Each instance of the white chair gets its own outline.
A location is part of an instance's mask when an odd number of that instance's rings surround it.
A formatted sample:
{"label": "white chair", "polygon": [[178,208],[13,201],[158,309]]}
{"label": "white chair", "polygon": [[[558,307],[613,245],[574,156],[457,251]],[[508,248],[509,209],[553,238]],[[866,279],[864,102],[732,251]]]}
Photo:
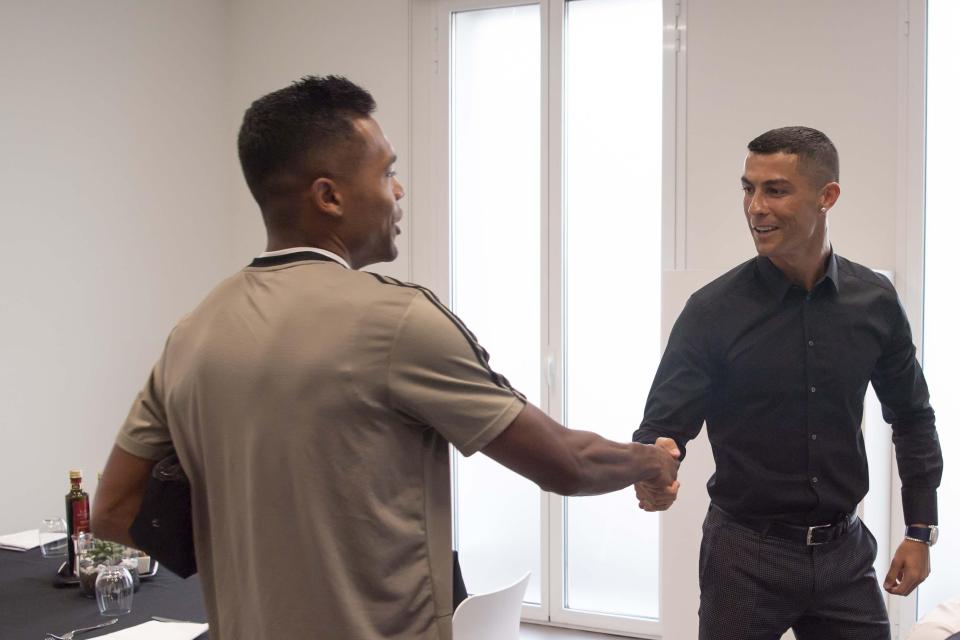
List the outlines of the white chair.
{"label": "white chair", "polygon": [[463,601],[455,611],[452,620],[453,640],[517,640],[519,636],[519,627],[524,593],[531,574],[527,572],[519,581],[498,591],[470,596]]}
{"label": "white chair", "polygon": [[919,620],[908,635],[906,640],[952,640],[960,637],[960,595],[957,595],[940,603]]}

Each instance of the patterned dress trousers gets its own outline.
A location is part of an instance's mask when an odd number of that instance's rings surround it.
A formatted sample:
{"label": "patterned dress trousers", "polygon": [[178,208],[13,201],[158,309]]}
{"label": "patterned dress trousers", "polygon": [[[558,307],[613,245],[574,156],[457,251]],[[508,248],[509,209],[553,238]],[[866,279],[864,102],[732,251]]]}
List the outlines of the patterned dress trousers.
{"label": "patterned dress trousers", "polygon": [[877,553],[876,540],[863,523],[857,518],[845,535],[830,543],[814,546],[762,534],[738,523],[712,506],[704,520],[700,560],[700,640],[778,640],[791,627],[799,640],[890,640],[889,621],[873,564]]}

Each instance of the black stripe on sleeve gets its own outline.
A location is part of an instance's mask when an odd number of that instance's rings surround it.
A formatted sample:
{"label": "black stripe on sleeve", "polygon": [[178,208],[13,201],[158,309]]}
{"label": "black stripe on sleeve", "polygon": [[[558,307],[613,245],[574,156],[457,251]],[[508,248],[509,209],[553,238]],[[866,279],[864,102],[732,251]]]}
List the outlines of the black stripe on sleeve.
{"label": "black stripe on sleeve", "polygon": [[479,363],[488,373],[492,382],[499,387],[509,390],[520,399],[526,401],[525,395],[513,388],[506,377],[493,370],[489,364],[489,354],[479,343],[476,337],[457,315],[445,306],[432,291],[425,287],[416,284],[403,282],[391,277],[378,274],[370,273],[384,284],[414,289],[420,292],[442,313],[449,319],[465,338],[473,351]]}

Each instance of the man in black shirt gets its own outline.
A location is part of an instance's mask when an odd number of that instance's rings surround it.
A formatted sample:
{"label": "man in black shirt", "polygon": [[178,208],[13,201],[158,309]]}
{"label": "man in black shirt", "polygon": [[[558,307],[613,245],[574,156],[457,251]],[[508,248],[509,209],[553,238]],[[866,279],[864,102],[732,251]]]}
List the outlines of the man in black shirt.
{"label": "man in black shirt", "polygon": [[[759,255],[693,293],[675,324],[648,398],[643,421],[633,440],[681,450],[706,422],[717,470],[707,484],[712,503],[706,518],[700,557],[700,640],[779,638],[791,626],[799,640],[837,638],[848,640],[890,638],[889,623],[875,573],[876,541],[854,513],[868,489],[867,461],[861,427],[865,389],[871,382],[893,431],[907,532],[895,555],[883,587],[892,594],[907,595],[929,575],[929,545],[936,540],[937,501],[942,459],[926,384],[916,356],[907,317],[889,280],[834,253],[828,237],[827,213],[840,196],[837,149],[823,133],[806,127],[788,127],[767,132],[750,142],[742,180],[744,213]],[[635,488],[642,508],[654,511],[669,506],[676,494],[640,484]]]}

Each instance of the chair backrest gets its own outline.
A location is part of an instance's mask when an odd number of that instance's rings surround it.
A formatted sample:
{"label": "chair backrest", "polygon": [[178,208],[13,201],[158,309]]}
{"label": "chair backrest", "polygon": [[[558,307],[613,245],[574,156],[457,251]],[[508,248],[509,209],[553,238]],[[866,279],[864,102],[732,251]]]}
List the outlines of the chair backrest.
{"label": "chair backrest", "polygon": [[452,618],[453,640],[517,640],[519,636],[519,627],[524,593],[531,574],[527,572],[519,581],[498,591],[470,596],[459,605]]}

